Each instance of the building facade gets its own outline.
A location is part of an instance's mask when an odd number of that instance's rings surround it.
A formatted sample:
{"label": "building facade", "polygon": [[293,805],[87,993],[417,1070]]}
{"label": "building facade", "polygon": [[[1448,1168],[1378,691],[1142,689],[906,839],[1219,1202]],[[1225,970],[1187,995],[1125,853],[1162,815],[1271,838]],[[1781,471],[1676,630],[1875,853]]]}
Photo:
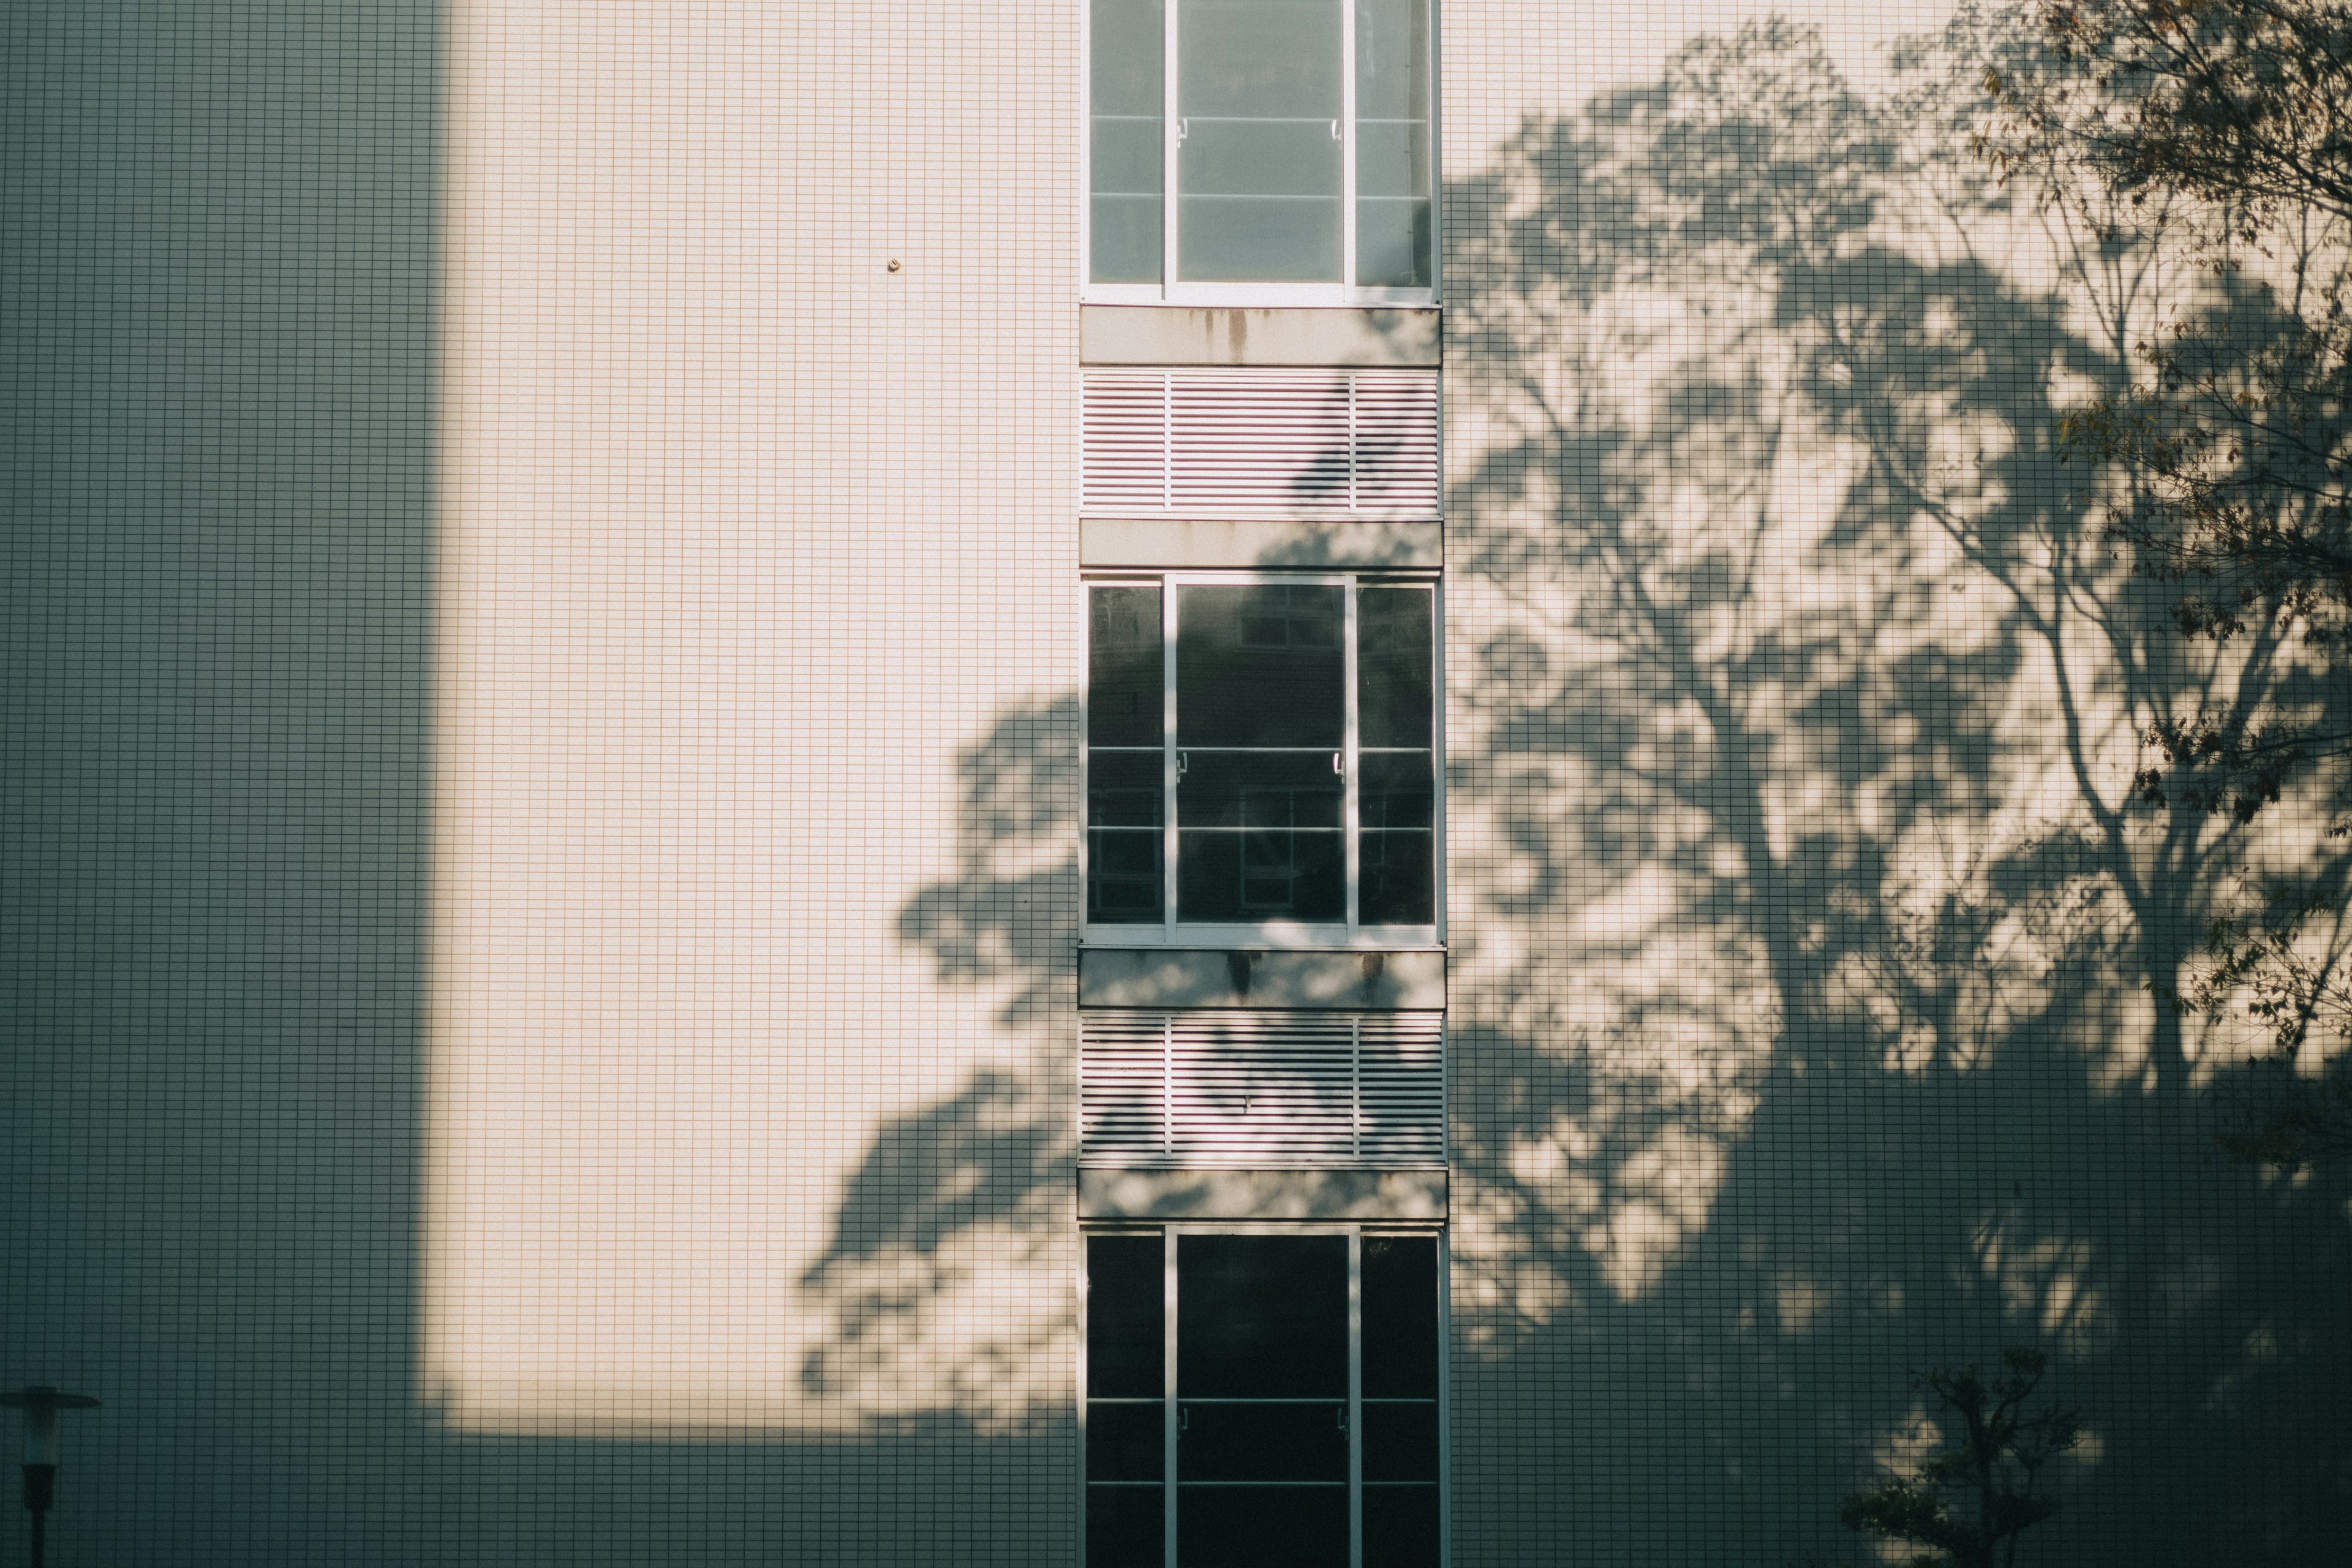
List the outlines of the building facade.
{"label": "building facade", "polygon": [[2132,1564],[2328,1561],[2352,1503],[2352,1188],[2210,1159],[2234,1048],[2156,1005],[2214,889],[2299,852],[2307,820],[2227,829],[2128,808],[2145,720],[2211,678],[2162,646],[2051,438],[2062,405],[2121,376],[2156,261],[2074,241],[1968,159],[1969,99],[1999,21],[1942,8],[1542,5],[1517,0],[264,5],[82,5],[7,22],[6,1116],[0,1383],[58,1383],[107,1402],[66,1421],[54,1563],[1771,1563],[1869,1559],[1837,1501],[1939,1440],[1916,1372],[2033,1345],[2089,1430],[2030,1550]]}

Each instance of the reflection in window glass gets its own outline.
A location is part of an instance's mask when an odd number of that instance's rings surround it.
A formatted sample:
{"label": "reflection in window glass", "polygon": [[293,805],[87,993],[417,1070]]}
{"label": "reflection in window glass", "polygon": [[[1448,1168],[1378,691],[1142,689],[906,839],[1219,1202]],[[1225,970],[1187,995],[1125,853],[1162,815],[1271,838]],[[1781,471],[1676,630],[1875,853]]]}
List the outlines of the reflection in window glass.
{"label": "reflection in window glass", "polygon": [[1341,0],[1180,0],[1178,83],[1179,278],[1190,281],[1339,281],[1341,255]]}
{"label": "reflection in window glass", "polygon": [[1163,920],[1162,854],[1164,679],[1160,587],[1101,586],[1089,590],[1087,742],[1088,921],[1100,924],[1155,923]]}
{"label": "reflection in window glass", "polygon": [[[1087,725],[1087,920],[1092,925],[1164,925],[1170,916],[1193,924],[1429,928],[1436,922],[1435,594],[1431,584],[1298,581],[1176,583],[1171,605],[1161,584],[1097,584],[1090,588]],[[1172,611],[1173,649],[1161,629]]]}
{"label": "reflection in window glass", "polygon": [[1162,276],[1164,36],[1162,0],[1092,0],[1090,20],[1090,258],[1092,280],[1103,283],[1158,283]]}
{"label": "reflection in window glass", "polygon": [[1369,287],[1429,287],[1432,281],[1432,129],[1430,110],[1430,25],[1428,0],[1353,0],[1356,15],[1356,163],[1357,284]]}
{"label": "reflection in window glass", "polygon": [[1181,586],[1178,591],[1177,687],[1179,919],[1213,921],[1345,921],[1344,752],[1346,726],[1343,634],[1346,590],[1337,586],[1267,584]]}
{"label": "reflection in window glass", "polygon": [[1433,12],[1430,0],[1089,0],[1089,283],[1143,288],[1107,298],[1166,298],[1158,285],[1291,284],[1307,290],[1290,297],[1339,301],[1360,289],[1377,298],[1424,295],[1434,284]]}
{"label": "reflection in window glass", "polygon": [[1424,587],[1366,587],[1359,594],[1360,810],[1360,921],[1367,924],[1429,924],[1434,921],[1434,815],[1433,686],[1434,596]]}

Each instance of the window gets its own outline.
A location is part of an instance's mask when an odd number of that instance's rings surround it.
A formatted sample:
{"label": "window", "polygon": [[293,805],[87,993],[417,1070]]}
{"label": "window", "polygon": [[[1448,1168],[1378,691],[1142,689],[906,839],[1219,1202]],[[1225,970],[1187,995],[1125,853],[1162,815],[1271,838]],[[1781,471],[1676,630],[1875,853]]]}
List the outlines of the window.
{"label": "window", "polygon": [[1090,941],[1265,941],[1299,945],[1415,945],[1436,941],[1438,802],[1435,738],[1436,595],[1433,584],[1343,576],[1264,578],[1200,575],[1088,584],[1087,890]]}
{"label": "window", "polygon": [[1357,1228],[1235,1233],[1177,1228],[1160,1234],[1090,1236],[1087,1246],[1086,1531],[1087,1568],[1438,1568],[1444,1552],[1442,1312],[1439,1243],[1435,1235],[1366,1235]]}
{"label": "window", "polygon": [[1433,296],[1433,27],[1429,0],[1089,0],[1088,299],[1114,302],[1425,303]]}

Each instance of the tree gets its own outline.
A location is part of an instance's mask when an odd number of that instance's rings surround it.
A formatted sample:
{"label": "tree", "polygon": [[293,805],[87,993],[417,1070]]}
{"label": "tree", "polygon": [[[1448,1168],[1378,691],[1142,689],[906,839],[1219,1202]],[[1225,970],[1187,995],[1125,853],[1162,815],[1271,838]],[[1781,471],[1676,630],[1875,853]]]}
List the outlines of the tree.
{"label": "tree", "polygon": [[2080,1441],[2081,1426],[2076,1411],[2049,1405],[2029,1415],[2023,1408],[2044,1375],[2045,1357],[2029,1347],[2011,1346],[2003,1352],[2003,1373],[1987,1382],[1973,1366],[1937,1369],[1916,1382],[1962,1421],[1960,1438],[1921,1464],[1914,1477],[1892,1476],[1843,1500],[1839,1517],[1847,1529],[1930,1548],[1933,1554],[1913,1558],[1914,1568],[2011,1568],[2021,1532],[2057,1512],[2058,1500],[2037,1490],[2042,1466]]}
{"label": "tree", "polygon": [[[2174,627],[2192,642],[2236,649],[2236,679],[2149,724],[2133,793],[2142,805],[2250,822],[2293,792],[2315,785],[2331,808],[2326,834],[2303,865],[2239,907],[2216,910],[2201,955],[2167,999],[2184,1011],[2250,1022],[2265,1040],[2267,1059],[2239,1086],[2237,1125],[2223,1142],[2238,1156],[2298,1163],[2352,1147],[2352,989],[2347,979],[2346,886],[2352,814],[2352,342],[2346,296],[2352,259],[2352,7],[2339,0],[2039,0],[2040,54],[1988,69],[2000,113],[1976,145],[2007,176],[2033,174],[2052,198],[2098,200],[2107,235],[2173,246],[2214,280],[2207,300],[2158,324],[2139,345],[2144,363],[2132,386],[2068,413],[2061,432],[2068,454],[2111,468],[2121,481],[2103,521],[2145,577],[2169,589]],[[2324,1070],[2315,1081],[2294,1070],[2307,1043],[2318,1047]]]}

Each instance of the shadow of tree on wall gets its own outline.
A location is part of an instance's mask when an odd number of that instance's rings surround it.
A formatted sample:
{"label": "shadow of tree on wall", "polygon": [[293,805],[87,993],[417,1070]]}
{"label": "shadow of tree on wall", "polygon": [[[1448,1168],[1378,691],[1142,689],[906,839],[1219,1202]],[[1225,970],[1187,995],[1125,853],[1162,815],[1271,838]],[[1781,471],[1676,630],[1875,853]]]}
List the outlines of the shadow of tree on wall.
{"label": "shadow of tree on wall", "polygon": [[[1775,24],[1692,45],[1657,79],[1520,131],[1447,190],[1448,608],[1456,1562],[1769,1563],[1853,1549],[1834,1528],[1836,1500],[1918,1435],[1909,1370],[2037,1342],[2095,1434],[2063,1481],[2074,1501],[2034,1545],[2053,1562],[2309,1563],[2337,1551],[2352,1468],[2347,1188],[2341,1173],[2287,1181],[2210,1161],[2212,1047],[2149,998],[2176,973],[2210,890],[2261,867],[2264,841],[2228,824],[2124,808],[2140,728],[2189,696],[2259,690],[2270,664],[2259,642],[2200,666],[2169,643],[2089,525],[2084,477],[2056,463],[2056,400],[2116,381],[2157,263],[1990,189],[1964,156],[1976,35],[1909,46],[1898,92],[1867,100],[1843,82],[1810,33]],[[908,903],[899,931],[955,983],[1005,988],[1004,1026],[1038,1042],[1029,1074],[988,1074],[881,1134],[810,1287],[823,1294],[841,1257],[933,1256],[960,1224],[1067,1225],[1069,949],[1076,907],[1076,706],[1066,699],[1017,708],[967,751],[960,874]],[[921,1303],[882,1292],[842,1318],[865,1336]],[[923,1161],[930,1194],[908,1205],[900,1176]]]}
{"label": "shadow of tree on wall", "polygon": [[2260,846],[2200,817],[2126,813],[2136,732],[2183,694],[2261,679],[2264,648],[2224,670],[2185,664],[2089,526],[2082,485],[2051,449],[2059,389],[2111,383],[2147,258],[2061,249],[2115,331],[2085,330],[2064,292],[2017,281],[2052,231],[1969,169],[1950,83],[1975,77],[1959,41],[1913,49],[1910,87],[1883,106],[1853,95],[1805,32],[1769,26],[1688,47],[1660,80],[1517,134],[1488,167],[1449,190],[1448,379],[1458,466],[1449,511],[1456,1066],[1457,1310],[1465,1407],[1539,1376],[1580,1402],[1528,1452],[1464,1466],[1463,1548],[1474,1561],[1559,1550],[1605,1518],[1670,1562],[1801,1554],[1867,1459],[1911,1421],[1905,1370],[2034,1338],[2051,1348],[2101,1432],[2062,1552],[2116,1562],[2304,1561],[2326,1552],[2348,1452],[2330,1405],[2344,1396],[2342,1193],[2210,1166],[2196,1046],[2146,989],[2171,983],[2207,891],[2247,868]]}
{"label": "shadow of tree on wall", "polygon": [[[999,1026],[1028,1046],[1027,1067],[975,1067],[950,1096],[893,1119],[879,1129],[845,1188],[827,1247],[799,1281],[806,1300],[824,1314],[829,1331],[801,1364],[802,1385],[814,1394],[841,1394],[879,1363],[924,1369],[899,1386],[945,1386],[953,1408],[993,1429],[1048,1429],[1067,1419],[1072,1313],[1003,1304],[965,1348],[940,1358],[933,1308],[959,1291],[989,1289],[982,1271],[1042,1268],[1066,1280],[1069,1207],[1075,1156],[1075,950],[1080,894],[1076,857],[1078,701],[1064,695],[1013,708],[959,754],[958,871],[954,879],[922,889],[899,911],[898,936],[926,952],[944,983],[1000,989]],[[994,1241],[982,1254],[959,1245],[984,1232]]]}

